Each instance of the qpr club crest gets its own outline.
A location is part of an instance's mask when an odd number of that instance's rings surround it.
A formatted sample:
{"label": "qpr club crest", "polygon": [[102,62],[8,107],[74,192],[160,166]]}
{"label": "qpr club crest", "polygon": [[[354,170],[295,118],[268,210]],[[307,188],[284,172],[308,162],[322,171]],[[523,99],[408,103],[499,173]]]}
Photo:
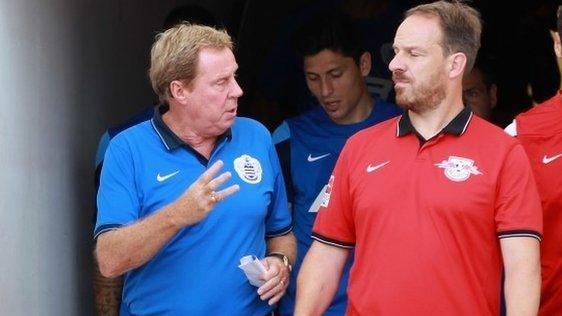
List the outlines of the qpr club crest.
{"label": "qpr club crest", "polygon": [[461,182],[466,180],[472,175],[480,175],[482,174],[474,164],[473,160],[466,158],[454,156],[449,156],[448,160],[445,160],[440,163],[434,165],[438,167],[444,169],[444,173],[447,178],[453,181],[457,182]]}
{"label": "qpr club crest", "polygon": [[260,162],[256,159],[246,154],[239,157],[234,160],[234,168],[237,173],[242,180],[246,182],[251,184],[255,184],[260,182],[262,178],[262,170]]}

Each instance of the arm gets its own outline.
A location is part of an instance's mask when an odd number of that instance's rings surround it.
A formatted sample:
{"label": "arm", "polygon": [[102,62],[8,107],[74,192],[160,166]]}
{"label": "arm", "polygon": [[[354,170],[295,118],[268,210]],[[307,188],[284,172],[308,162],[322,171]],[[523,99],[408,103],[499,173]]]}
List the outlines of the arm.
{"label": "arm", "polygon": [[290,262],[294,264],[296,257],[296,240],[294,234],[290,232],[282,236],[272,237],[267,240],[267,253],[281,253],[287,256]]}
{"label": "arm", "polygon": [[[213,177],[222,166],[220,161],[213,165],[206,171],[175,201],[153,214],[133,224],[103,233],[97,239],[96,253],[102,275],[109,277],[116,277],[147,262],[183,227],[194,224],[204,219],[213,208],[216,203],[239,190],[238,184],[217,192],[213,191],[232,176],[227,172],[213,179]],[[211,197],[211,192],[215,192],[215,201]]]}
{"label": "arm", "polygon": [[505,294],[507,315],[511,316],[518,315],[537,315],[540,299],[540,288],[541,284],[539,243],[537,239],[528,237],[513,237],[501,239],[500,242],[504,265],[505,273]]}
{"label": "arm", "polygon": [[173,219],[173,213],[181,211],[178,207],[174,206],[174,203],[136,223],[103,233],[97,238],[96,255],[99,263],[99,267],[102,275],[108,278],[115,278],[132,269],[140,266],[150,260],[181,227]]}
{"label": "arm", "polygon": [[112,278],[106,278],[100,273],[97,261],[94,258],[93,285],[95,309],[95,314],[101,316],[115,316],[119,315],[122,291],[122,277]]}
{"label": "arm", "polygon": [[342,272],[349,253],[348,249],[333,246],[314,241],[304,260],[298,276],[295,315],[321,315],[329,306],[337,290]]}
{"label": "arm", "polygon": [[[272,256],[267,256],[262,260],[267,270],[264,276],[265,284],[258,289],[258,293],[262,300],[269,300],[267,304],[272,305],[278,302],[284,294],[287,288],[291,271],[285,265],[280,257]],[[296,258],[296,240],[292,232],[281,236],[272,237],[267,240],[267,253],[276,253],[283,254],[288,257],[290,265],[294,263]]]}

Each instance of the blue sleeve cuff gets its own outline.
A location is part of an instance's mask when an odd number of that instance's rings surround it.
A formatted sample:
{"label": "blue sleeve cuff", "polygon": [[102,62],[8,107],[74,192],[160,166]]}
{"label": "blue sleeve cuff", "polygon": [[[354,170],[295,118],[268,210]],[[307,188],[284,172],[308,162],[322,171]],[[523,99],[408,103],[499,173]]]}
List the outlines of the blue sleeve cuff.
{"label": "blue sleeve cuff", "polygon": [[94,234],[94,240],[98,238],[99,236],[100,235],[108,231],[114,230],[124,225],[118,224],[104,224],[106,225],[101,225],[95,229]]}
{"label": "blue sleeve cuff", "polygon": [[292,225],[290,225],[282,229],[270,232],[266,232],[266,237],[268,238],[277,237],[289,234],[292,230],[293,229]]}

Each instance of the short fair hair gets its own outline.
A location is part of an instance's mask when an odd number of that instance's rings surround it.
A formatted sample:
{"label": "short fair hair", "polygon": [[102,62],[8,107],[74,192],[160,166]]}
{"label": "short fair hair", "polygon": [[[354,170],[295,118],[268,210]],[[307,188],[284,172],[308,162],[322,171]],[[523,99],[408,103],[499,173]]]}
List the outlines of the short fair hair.
{"label": "short fair hair", "polygon": [[461,52],[465,54],[467,58],[467,62],[465,70],[467,73],[472,69],[480,46],[480,40],[482,29],[482,25],[479,12],[475,9],[459,1],[448,2],[443,0],[427,4],[423,4],[410,9],[405,14],[405,18],[417,14],[426,15],[438,17],[442,32],[442,41],[441,43],[446,57],[456,52]]}
{"label": "short fair hair", "polygon": [[167,104],[171,96],[170,89],[170,83],[175,80],[180,80],[185,83],[188,84],[196,77],[199,53],[203,48],[223,49],[227,48],[233,50],[233,45],[231,37],[223,30],[218,30],[212,27],[185,23],[181,23],[157,35],[154,44],[152,45],[149,75],[152,87],[162,104]]}

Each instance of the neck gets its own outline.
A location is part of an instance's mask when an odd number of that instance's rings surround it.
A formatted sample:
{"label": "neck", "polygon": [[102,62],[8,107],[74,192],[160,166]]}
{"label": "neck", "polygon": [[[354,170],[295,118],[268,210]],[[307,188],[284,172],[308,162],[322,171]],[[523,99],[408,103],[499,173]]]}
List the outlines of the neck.
{"label": "neck", "polygon": [[162,117],[163,121],[170,129],[177,136],[184,142],[208,159],[215,145],[217,138],[216,136],[211,137],[194,128],[191,123],[195,121],[188,116],[183,114],[180,110],[174,107],[171,107]]}
{"label": "neck", "polygon": [[336,123],[344,125],[358,123],[363,121],[369,117],[373,108],[373,99],[369,93],[366,90],[359,100],[358,104],[352,116],[346,118],[346,119]]}
{"label": "neck", "polygon": [[464,107],[460,95],[456,98],[445,98],[436,108],[420,112],[415,112],[409,109],[408,114],[413,126],[420,135],[425,139],[429,139],[435,136],[461,112]]}

